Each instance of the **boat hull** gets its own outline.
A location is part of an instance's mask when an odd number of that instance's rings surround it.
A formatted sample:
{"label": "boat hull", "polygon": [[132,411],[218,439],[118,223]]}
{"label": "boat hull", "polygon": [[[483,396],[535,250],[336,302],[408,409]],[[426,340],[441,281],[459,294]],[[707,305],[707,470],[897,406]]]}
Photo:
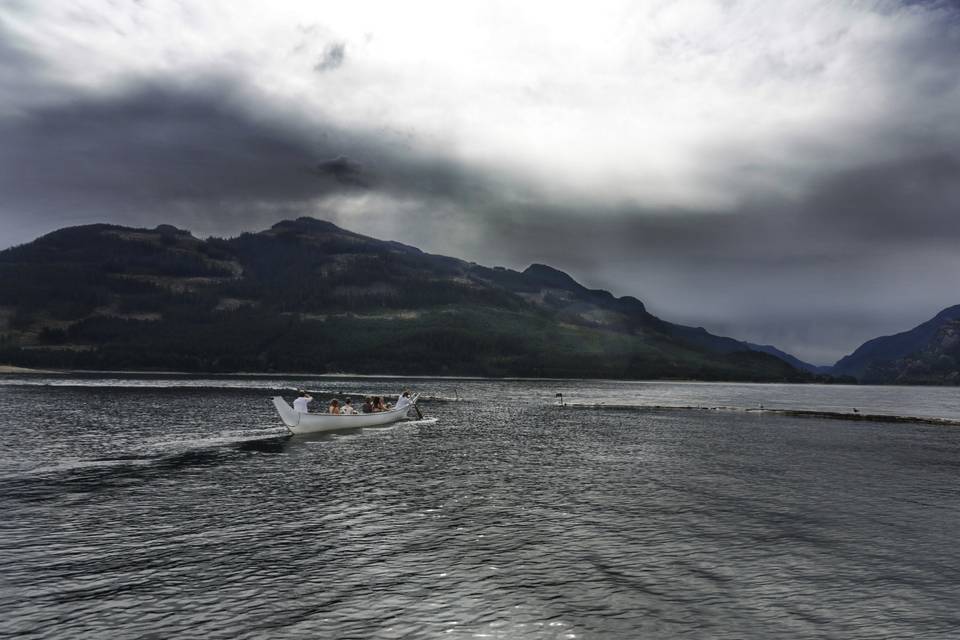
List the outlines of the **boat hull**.
{"label": "boat hull", "polygon": [[301,434],[343,430],[367,427],[384,426],[406,419],[408,411],[412,408],[412,405],[399,409],[373,413],[360,413],[353,415],[337,415],[317,413],[302,413],[295,411],[281,396],[273,397],[273,402],[282,420],[289,430],[295,434]]}

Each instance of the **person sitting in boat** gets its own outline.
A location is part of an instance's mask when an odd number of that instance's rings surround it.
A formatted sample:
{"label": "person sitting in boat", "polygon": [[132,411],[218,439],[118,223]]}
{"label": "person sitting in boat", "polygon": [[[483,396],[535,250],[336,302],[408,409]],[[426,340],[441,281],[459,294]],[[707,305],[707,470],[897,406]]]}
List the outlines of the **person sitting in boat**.
{"label": "person sitting in boat", "polygon": [[374,412],[382,412],[387,410],[386,405],[385,407],[383,399],[381,396],[377,396],[374,401]]}
{"label": "person sitting in boat", "polygon": [[330,403],[329,408],[329,413],[333,415],[341,415],[340,404],[337,399],[333,399]]}
{"label": "person sitting in boat", "polygon": [[298,397],[293,402],[293,409],[300,413],[309,413],[308,404],[314,399],[303,390],[299,390]]}
{"label": "person sitting in boat", "polygon": [[367,396],[361,408],[362,413],[370,413],[374,412],[374,408],[373,401],[372,397]]}
{"label": "person sitting in boat", "polygon": [[358,413],[352,405],[351,398],[347,397],[344,402],[340,409],[340,415],[355,415]]}

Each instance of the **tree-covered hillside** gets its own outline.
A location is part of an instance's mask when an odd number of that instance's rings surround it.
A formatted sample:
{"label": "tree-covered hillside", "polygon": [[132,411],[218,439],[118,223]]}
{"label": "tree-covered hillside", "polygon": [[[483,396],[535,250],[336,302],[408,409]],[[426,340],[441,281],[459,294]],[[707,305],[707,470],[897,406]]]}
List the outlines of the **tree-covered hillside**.
{"label": "tree-covered hillside", "polygon": [[0,361],[26,366],[207,371],[280,371],[637,378],[690,378],[716,380],[808,380],[813,378],[771,355],[737,347],[739,342],[699,333],[696,341],[683,339],[691,330],[652,317],[639,300],[584,288],[567,275],[544,265],[534,265],[523,272],[485,267],[356,234],[318,220],[303,218],[231,239],[200,239],[167,225],[149,230],[99,224],[65,229],[0,253]]}

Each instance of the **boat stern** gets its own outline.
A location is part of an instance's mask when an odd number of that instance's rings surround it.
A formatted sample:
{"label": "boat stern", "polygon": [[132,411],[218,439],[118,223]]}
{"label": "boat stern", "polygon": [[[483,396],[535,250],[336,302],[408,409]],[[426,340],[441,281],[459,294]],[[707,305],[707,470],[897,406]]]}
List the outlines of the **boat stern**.
{"label": "boat stern", "polygon": [[293,428],[299,425],[300,418],[300,414],[293,409],[281,396],[274,396],[272,401],[278,412],[284,424],[289,428]]}

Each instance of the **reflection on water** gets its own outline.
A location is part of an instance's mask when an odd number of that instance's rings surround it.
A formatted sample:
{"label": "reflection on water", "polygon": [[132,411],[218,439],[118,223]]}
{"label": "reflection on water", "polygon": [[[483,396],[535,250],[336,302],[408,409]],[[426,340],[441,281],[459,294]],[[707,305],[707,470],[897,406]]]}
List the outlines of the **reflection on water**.
{"label": "reflection on water", "polygon": [[[894,404],[888,395],[865,388],[691,385],[555,382],[242,379],[232,388],[221,380],[140,378],[121,389],[86,380],[18,384],[0,383],[0,505],[5,516],[0,522],[0,634],[45,638],[226,637],[683,638],[956,637],[960,624],[956,603],[960,553],[954,540],[960,521],[960,430],[926,425],[830,421],[746,413],[659,411],[621,407],[642,404],[747,406],[762,394],[768,406],[787,401],[792,388],[805,408],[852,405],[876,412]],[[386,393],[408,385],[440,399],[423,405],[438,421],[290,439],[279,425],[265,389],[298,386],[342,393]],[[914,389],[904,413],[952,417],[949,390]],[[616,405],[621,408],[560,408],[551,403],[559,390],[569,399]]]}

